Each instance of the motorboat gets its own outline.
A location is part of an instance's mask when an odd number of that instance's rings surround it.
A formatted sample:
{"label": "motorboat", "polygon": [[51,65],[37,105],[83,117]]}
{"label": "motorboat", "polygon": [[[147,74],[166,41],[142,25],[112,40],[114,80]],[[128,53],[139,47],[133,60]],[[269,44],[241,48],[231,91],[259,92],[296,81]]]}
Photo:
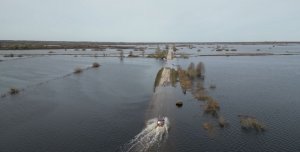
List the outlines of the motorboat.
{"label": "motorboat", "polygon": [[165,123],[165,120],[163,116],[162,118],[158,118],[157,123],[157,127],[163,127]]}

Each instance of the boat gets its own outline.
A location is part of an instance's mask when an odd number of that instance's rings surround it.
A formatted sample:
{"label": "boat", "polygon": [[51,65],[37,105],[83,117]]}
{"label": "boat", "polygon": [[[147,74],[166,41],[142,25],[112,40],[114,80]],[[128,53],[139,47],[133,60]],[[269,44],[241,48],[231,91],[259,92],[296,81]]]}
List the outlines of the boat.
{"label": "boat", "polygon": [[160,118],[158,118],[157,123],[157,127],[163,127],[165,123],[164,117]]}

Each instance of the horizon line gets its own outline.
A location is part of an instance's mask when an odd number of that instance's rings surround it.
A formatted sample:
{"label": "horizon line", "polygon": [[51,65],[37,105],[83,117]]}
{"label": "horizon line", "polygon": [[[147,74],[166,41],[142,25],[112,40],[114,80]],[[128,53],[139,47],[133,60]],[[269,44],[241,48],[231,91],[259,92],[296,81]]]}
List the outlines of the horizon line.
{"label": "horizon line", "polygon": [[77,43],[76,42],[80,43],[81,42],[85,43],[89,42],[96,43],[300,43],[300,39],[299,41],[283,41],[285,40],[277,41],[267,41],[269,40],[263,41],[89,41],[85,40],[81,41],[67,40],[8,40],[10,39],[4,40],[0,39],[0,42],[14,42],[12,41],[19,42],[17,41],[22,42],[73,42]]}

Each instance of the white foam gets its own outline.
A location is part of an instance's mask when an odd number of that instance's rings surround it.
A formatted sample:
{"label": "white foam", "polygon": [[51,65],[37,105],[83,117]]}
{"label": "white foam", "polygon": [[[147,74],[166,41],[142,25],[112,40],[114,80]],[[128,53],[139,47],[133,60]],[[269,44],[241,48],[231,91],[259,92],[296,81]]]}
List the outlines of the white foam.
{"label": "white foam", "polygon": [[168,132],[170,125],[169,121],[167,117],[164,118],[165,122],[164,126],[161,127],[157,126],[157,118],[154,118],[147,121],[146,126],[139,134],[134,137],[125,147],[126,147],[124,151],[129,152],[134,152],[138,151],[140,152],[147,151],[151,150],[158,149],[163,142],[167,139],[168,133]]}

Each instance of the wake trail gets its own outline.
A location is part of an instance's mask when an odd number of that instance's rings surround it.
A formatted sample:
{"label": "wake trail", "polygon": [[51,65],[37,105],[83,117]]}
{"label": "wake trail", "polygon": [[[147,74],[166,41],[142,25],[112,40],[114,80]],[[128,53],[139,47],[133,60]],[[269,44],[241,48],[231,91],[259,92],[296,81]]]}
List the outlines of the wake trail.
{"label": "wake trail", "polygon": [[157,124],[158,119],[156,118],[151,119],[147,121],[145,128],[138,134],[128,143],[123,146],[121,151],[126,152],[138,152],[153,151],[157,151],[162,143],[167,140],[168,134],[168,130],[170,126],[170,124],[168,118],[164,117],[165,122],[164,126],[159,127]]}

